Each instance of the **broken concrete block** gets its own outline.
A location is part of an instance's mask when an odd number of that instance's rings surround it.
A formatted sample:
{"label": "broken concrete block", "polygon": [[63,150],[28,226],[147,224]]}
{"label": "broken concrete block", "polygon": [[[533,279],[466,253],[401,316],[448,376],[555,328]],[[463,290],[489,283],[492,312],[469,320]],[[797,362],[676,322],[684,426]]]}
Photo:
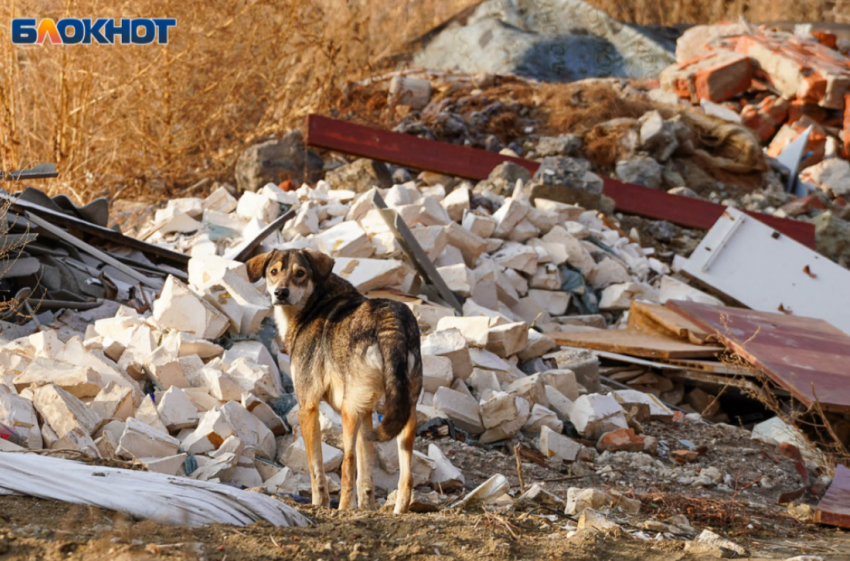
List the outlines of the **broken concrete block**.
{"label": "broken concrete block", "polygon": [[215,255],[207,255],[199,257],[192,257],[189,261],[188,267],[189,285],[198,290],[202,290],[209,284],[223,277],[226,271],[230,271],[238,275],[246,281],[248,281],[247,267],[244,263],[228,259]]}
{"label": "broken concrete block", "polygon": [[[303,438],[299,438],[292,443],[286,451],[282,459],[284,465],[296,472],[309,474],[310,473],[306,450]],[[336,470],[341,466],[343,457],[343,451],[322,442],[321,446],[322,452],[322,463],[324,471],[326,474]]]}
{"label": "broken concrete block", "polygon": [[189,387],[190,383],[181,366],[179,358],[169,350],[160,345],[149,358],[149,361],[146,366],[152,380],[158,386],[163,389],[173,386],[184,387]]}
{"label": "broken concrete block", "polygon": [[622,408],[611,395],[589,394],[581,396],[575,401],[570,413],[570,420],[578,432],[587,438],[596,439],[605,433],[622,428],[629,428]]}
{"label": "broken concrete block", "polygon": [[190,291],[188,287],[173,276],[169,276],[165,283],[160,297],[153,303],[153,317],[160,325],[181,331],[185,331],[204,339],[215,339],[221,336],[227,329],[229,323],[228,318],[207,302]]}
{"label": "broken concrete block", "polygon": [[430,226],[428,227],[411,228],[411,232],[414,237],[428,257],[433,261],[440,255],[445,248],[448,242],[448,238],[444,226]]}
{"label": "broken concrete block", "polygon": [[202,339],[188,333],[177,331],[171,331],[162,339],[162,345],[168,348],[177,348],[177,357],[183,357],[195,355],[202,359],[210,358],[221,355],[224,351],[222,347],[218,345]]}
{"label": "broken concrete block", "polygon": [[452,363],[450,359],[444,356],[426,355],[422,355],[423,377],[423,387],[424,391],[432,393],[436,392],[438,388],[450,386],[454,377],[452,369]]}
{"label": "broken concrete block", "polygon": [[575,401],[579,396],[579,386],[575,372],[567,369],[558,369],[554,370],[548,370],[539,374],[544,383],[554,387],[562,394],[572,401]]}
{"label": "broken concrete block", "polygon": [[163,458],[177,454],[180,443],[177,439],[169,436],[167,432],[158,430],[135,418],[131,417],[127,421],[124,432],[120,439],[117,452],[120,456],[132,459],[151,458]]}
{"label": "broken concrete block", "polygon": [[278,385],[268,366],[255,364],[245,357],[236,360],[228,369],[226,374],[242,391],[246,391],[252,393],[261,399],[266,400],[280,396],[280,390]]}
{"label": "broken concrete block", "polygon": [[487,244],[485,239],[470,232],[464,228],[453,222],[445,226],[445,230],[448,244],[456,248],[461,252],[466,264],[470,267],[474,267],[479,256],[485,251]]}
{"label": "broken concrete block", "polygon": [[236,434],[245,444],[247,448],[254,448],[257,456],[272,459],[275,455],[275,439],[270,429],[238,402],[230,401],[222,406],[221,410],[228,424],[232,427]]}
{"label": "broken concrete block", "polygon": [[461,500],[451,505],[452,509],[459,506],[464,507],[491,504],[495,502],[505,495],[510,489],[510,485],[506,477],[500,474],[496,474],[470,492]]}
{"label": "broken concrete block", "polygon": [[569,415],[574,402],[568,398],[556,388],[550,385],[545,385],[545,394],[550,407],[557,414],[560,419],[565,420],[569,419]]}
{"label": "broken concrete block", "polygon": [[182,442],[182,446],[185,451],[192,454],[201,454],[215,450],[230,436],[236,434],[235,430],[228,420],[223,412],[220,410],[211,410],[201,415],[198,427]]}
{"label": "broken concrete block", "polygon": [[563,500],[543,489],[540,485],[535,483],[519,497],[517,499],[517,503],[523,505],[532,505],[545,506],[559,511],[564,508],[565,504]]}
{"label": "broken concrete block", "polygon": [[225,214],[235,211],[237,207],[237,200],[222,186],[220,186],[201,202],[201,206],[204,211],[209,210]]}
{"label": "broken concrete block", "polygon": [[198,410],[201,413],[214,409],[222,404],[222,402],[211,395],[206,387],[198,387],[196,388],[183,388],[184,392],[193,404]]}
{"label": "broken concrete block", "polygon": [[239,458],[233,453],[228,452],[208,461],[202,462],[199,461],[199,467],[190,474],[189,478],[206,481],[230,482],[236,467]]}
{"label": "broken concrete block", "polygon": [[508,198],[504,204],[492,215],[497,223],[493,236],[499,238],[506,239],[518,224],[523,220],[530,210],[530,206],[526,201],[510,198]]}
{"label": "broken concrete block", "polygon": [[271,315],[272,306],[269,298],[254,287],[251,283],[232,271],[226,269],[220,278],[211,280],[204,288],[204,298],[216,308],[230,320],[230,330],[235,333],[252,334],[258,331],[263,320]]}
{"label": "broken concrete block", "polygon": [[222,402],[238,400],[241,398],[242,390],[229,376],[220,370],[208,366],[202,369],[201,374],[201,382],[212,397]]}
{"label": "broken concrete block", "polygon": [[450,492],[463,488],[465,481],[464,476],[460,470],[456,468],[440,449],[434,444],[430,444],[428,450],[428,456],[434,463],[434,467],[430,474],[430,482],[433,488],[441,492]]}
{"label": "broken concrete block", "polygon": [[166,391],[161,397],[157,406],[157,410],[161,419],[168,431],[175,431],[186,428],[196,427],[199,420],[199,414],[197,409],[185,393],[179,387],[173,386]]}
{"label": "broken concrete block", "polygon": [[318,234],[313,237],[320,251],[333,257],[364,258],[372,257],[374,251],[369,236],[356,221],[345,221]]}
{"label": "broken concrete block", "polygon": [[540,374],[529,375],[522,377],[511,383],[505,390],[509,392],[527,399],[533,404],[540,404],[545,406],[549,405],[545,397],[545,386],[544,381]]}
{"label": "broken concrete block", "polygon": [[[445,249],[434,263],[437,268],[454,266],[459,265],[466,265],[462,254],[459,249],[451,245],[447,245]],[[466,290],[468,291],[470,287],[467,285]]]}
{"label": "broken concrete block", "polygon": [[243,357],[247,358],[251,362],[260,365],[267,366],[275,377],[279,374],[279,368],[265,344],[260,341],[252,340],[235,341],[232,346],[224,353],[222,360],[227,364],[233,364],[238,358]]}
{"label": "broken concrete block", "polygon": [[289,431],[283,421],[274,411],[269,405],[251,393],[246,392],[242,394],[241,402],[244,408],[250,412],[256,417],[276,436],[287,435]]}
{"label": "broken concrete block", "polygon": [[[540,238],[544,243],[549,244],[554,248],[563,248],[566,252],[566,262],[573,267],[577,269],[586,277],[591,273],[595,266],[595,262],[590,254],[581,243],[579,239],[569,233],[562,226],[556,226],[548,233]],[[553,257],[553,262],[558,263]]]}
{"label": "broken concrete block", "polygon": [[20,436],[23,444],[27,449],[36,450],[42,448],[43,442],[35,410],[31,401],[18,395],[14,395],[0,386],[0,422],[13,428]]}
{"label": "broken concrete block", "polygon": [[650,419],[659,420],[671,420],[674,413],[654,395],[635,390],[617,390],[610,393],[621,405],[626,406],[636,404],[647,405]]}
{"label": "broken concrete block", "polygon": [[698,543],[703,544],[719,549],[721,552],[725,550],[729,551],[738,556],[744,557],[748,555],[747,550],[741,546],[721,537],[708,529],[704,529],[702,533],[694,540]]}
{"label": "broken concrete block", "polygon": [[15,387],[19,392],[30,386],[36,386],[51,383],[63,389],[78,398],[91,397],[96,396],[105,384],[100,375],[90,367],[84,366],[78,366],[43,357],[36,357],[26,369],[24,373],[14,379]]}
{"label": "broken concrete block", "polygon": [[525,349],[528,343],[528,324],[524,322],[511,322],[490,327],[487,340],[486,349],[503,358],[516,354]]}
{"label": "broken concrete block", "polygon": [[68,392],[52,384],[48,384],[37,388],[33,392],[33,405],[44,420],[56,434],[60,438],[73,429],[77,428],[90,435],[104,422],[99,414],[89,408],[80,400]]}
{"label": "broken concrete block", "polygon": [[156,429],[167,434],[168,430],[159,415],[156,405],[152,396],[146,396],[142,401],[140,405],[137,409],[133,417],[142,422],[147,424]]}
{"label": "broken concrete block", "polygon": [[573,462],[577,460],[583,446],[571,439],[564,436],[547,425],[541,426],[539,441],[539,448],[542,454],[548,457],[556,457],[569,462]]}
{"label": "broken concrete block", "polygon": [[450,290],[464,297],[469,297],[471,293],[472,287],[471,274],[465,263],[455,265],[438,267],[437,272],[443,279]]}
{"label": "broken concrete block", "polygon": [[486,444],[511,438],[518,433],[527,422],[531,413],[531,405],[528,400],[521,397],[515,397],[516,414],[512,418],[486,430],[479,438],[480,444]]}
{"label": "broken concrete block", "polygon": [[343,258],[336,258],[333,272],[351,283],[359,291],[363,293],[382,288],[397,286],[403,282],[406,274],[406,268],[403,262],[393,259],[385,260],[381,259]]}
{"label": "broken concrete block", "polygon": [[532,248],[516,242],[506,242],[499,251],[493,254],[493,258],[498,265],[531,275],[535,274],[537,267],[537,252]]}
{"label": "broken concrete block", "polygon": [[104,432],[102,435],[94,440],[95,445],[101,458],[111,460],[118,459],[117,450],[119,446],[118,439],[108,432]]}
{"label": "broken concrete block", "polygon": [[104,419],[115,419],[123,421],[134,414],[134,406],[133,393],[131,389],[126,387],[120,386],[114,382],[110,382],[96,395],[91,405],[91,409],[97,413]]}
{"label": "broken concrete block", "polygon": [[557,342],[553,339],[533,329],[527,329],[527,343],[524,349],[517,354],[521,362],[529,361],[543,356],[558,346]]}
{"label": "broken concrete block", "polygon": [[476,317],[446,317],[441,319],[438,323],[437,328],[437,332],[455,329],[465,338],[468,344],[480,347],[484,347],[487,343],[490,329],[490,324],[491,318],[482,316]]}
{"label": "broken concrete block", "polygon": [[601,290],[613,284],[619,284],[631,282],[631,277],[627,269],[621,264],[614,259],[609,257],[596,264],[593,270],[587,279],[595,290]]}
{"label": "broken concrete block", "polygon": [[607,493],[598,489],[589,488],[585,489],[572,487],[568,489],[567,495],[567,499],[564,513],[570,516],[575,516],[581,514],[587,509],[597,510],[609,507],[613,503],[613,498]]}
{"label": "broken concrete block", "polygon": [[501,391],[497,391],[492,394],[490,398],[480,403],[480,414],[484,427],[489,429],[497,426],[505,422],[514,420],[517,416],[516,396]]}
{"label": "broken concrete block", "polygon": [[627,310],[631,305],[632,301],[639,297],[642,293],[643,289],[639,284],[631,282],[610,285],[602,291],[599,303],[599,308],[603,310]]}
{"label": "broken concrete block", "polygon": [[485,431],[481,419],[479,403],[473,398],[460,392],[445,387],[441,387],[434,393],[434,407],[444,414],[460,428],[465,431],[473,435],[477,435]]}
{"label": "broken concrete block", "polygon": [[716,306],[724,306],[723,302],[718,299],[690,286],[683,282],[673,277],[665,275],[661,279],[658,291],[658,298],[661,303],[665,303],[669,300],[688,300]]}
{"label": "broken concrete block", "polygon": [[461,222],[462,227],[471,233],[485,240],[492,237],[497,225],[497,220],[491,216],[483,215],[472,212],[464,212],[463,218]]}
{"label": "broken concrete block", "polygon": [[[467,381],[473,388],[475,397],[480,401],[488,399],[492,392],[501,392],[501,386],[496,373],[492,371],[475,368]],[[484,397],[486,395],[489,397]]]}
{"label": "broken concrete block", "polygon": [[596,511],[591,508],[585,508],[579,518],[577,525],[577,530],[593,530],[602,532],[609,531],[619,528],[619,525],[612,521],[608,520],[605,515]]}
{"label": "broken concrete block", "polygon": [[160,458],[140,458],[141,463],[146,467],[148,471],[173,476],[181,476],[185,475],[184,469],[185,461],[188,455],[184,453]]}
{"label": "broken concrete block", "polygon": [[98,458],[100,453],[98,448],[91,436],[85,433],[80,428],[75,428],[68,432],[52,444],[51,448],[56,450],[67,449],[80,451],[89,458]]}
{"label": "broken concrete block", "polygon": [[785,422],[779,417],[775,417],[757,424],[753,428],[751,438],[775,446],[785,443],[790,444],[798,448],[804,457],[809,462],[817,456],[817,448],[803,434],[799,429]]}
{"label": "broken concrete block", "polygon": [[466,340],[458,329],[448,329],[442,331],[438,331],[423,338],[421,344],[421,355],[445,356],[452,361],[452,370],[455,377],[465,380],[471,374],[473,369],[469,347]]}
{"label": "broken concrete block", "polygon": [[575,373],[577,382],[586,388],[589,392],[594,392],[598,391],[600,387],[599,374],[599,360],[591,351],[584,349],[563,349],[546,356],[554,359],[561,370],[569,370]]}
{"label": "broken concrete block", "polygon": [[521,430],[528,434],[539,434],[544,426],[558,433],[563,432],[563,423],[554,411],[538,404],[534,404],[532,408],[530,417]]}
{"label": "broken concrete block", "polygon": [[244,191],[241,195],[237,205],[236,214],[247,220],[257,217],[265,223],[273,222],[279,215],[281,211],[280,204],[259,193],[248,191]]}
{"label": "broken concrete block", "polygon": [[471,204],[471,192],[469,188],[465,186],[459,186],[440,201],[440,203],[446,210],[451,220],[458,223],[463,220],[465,211],[469,211]]}
{"label": "broken concrete block", "polygon": [[541,230],[535,226],[528,218],[524,218],[511,230],[507,237],[507,239],[515,242],[524,243],[539,236]]}

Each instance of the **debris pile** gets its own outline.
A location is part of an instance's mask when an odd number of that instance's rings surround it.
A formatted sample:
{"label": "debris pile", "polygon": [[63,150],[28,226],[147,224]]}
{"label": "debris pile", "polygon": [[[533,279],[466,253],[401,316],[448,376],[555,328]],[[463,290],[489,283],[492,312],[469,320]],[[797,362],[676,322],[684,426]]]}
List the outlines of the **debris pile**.
{"label": "debris pile", "polygon": [[[845,214],[847,187],[850,183],[850,127],[847,98],[850,93],[850,58],[837,49],[836,36],[828,33],[809,34],[803,25],[795,34],[763,28],[757,29],[741,24],[698,26],[687,31],[678,41],[677,63],[660,73],[661,88],[684,102],[700,106],[708,113],[749,128],[766,148],[766,155],[780,160],[790,174],[789,189],[799,195],[807,195],[809,186],[817,194],[780,208],[782,215],[801,215],[813,208]],[[781,156],[799,138],[800,148],[790,160]],[[793,188],[799,171],[803,187]]]}

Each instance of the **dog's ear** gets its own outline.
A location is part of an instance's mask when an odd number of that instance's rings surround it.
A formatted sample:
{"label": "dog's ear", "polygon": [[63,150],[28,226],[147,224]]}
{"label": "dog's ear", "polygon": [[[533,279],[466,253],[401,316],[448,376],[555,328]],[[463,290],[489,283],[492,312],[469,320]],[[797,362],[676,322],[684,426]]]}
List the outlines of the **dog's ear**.
{"label": "dog's ear", "polygon": [[319,251],[308,248],[303,250],[309,261],[318,280],[324,280],[331,274],[334,264],[334,259],[327,255]]}
{"label": "dog's ear", "polygon": [[252,258],[246,262],[247,271],[250,282],[255,282],[264,277],[266,268],[274,253],[272,250],[271,252],[263,253]]}

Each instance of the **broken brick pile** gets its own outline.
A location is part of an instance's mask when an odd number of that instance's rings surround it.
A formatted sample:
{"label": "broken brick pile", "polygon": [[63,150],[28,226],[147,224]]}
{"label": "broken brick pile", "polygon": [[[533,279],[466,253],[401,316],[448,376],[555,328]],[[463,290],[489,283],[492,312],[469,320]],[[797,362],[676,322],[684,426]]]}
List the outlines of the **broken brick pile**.
{"label": "broken brick pile", "polygon": [[[838,199],[840,205],[846,204],[843,197],[850,189],[850,129],[850,59],[836,49],[835,36],[827,33],[797,35],[761,28],[755,31],[742,23],[724,26],[700,26],[717,31],[696,29],[680,39],[679,58],[678,63],[663,71],[659,80],[663,89],[690,103],[703,106],[708,111],[750,127],[766,147],[767,156],[777,157],[785,147],[809,127],[813,126],[800,168],[810,168],[803,178]],[[702,47],[700,55],[692,57],[698,47]]]}

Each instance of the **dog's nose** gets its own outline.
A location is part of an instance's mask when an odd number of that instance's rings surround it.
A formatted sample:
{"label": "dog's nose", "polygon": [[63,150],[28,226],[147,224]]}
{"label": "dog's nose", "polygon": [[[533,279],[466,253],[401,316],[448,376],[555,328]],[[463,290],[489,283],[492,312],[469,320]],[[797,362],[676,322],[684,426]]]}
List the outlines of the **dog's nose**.
{"label": "dog's nose", "polygon": [[278,301],[285,301],[287,297],[288,297],[290,292],[289,289],[285,288],[277,288],[274,292],[275,296]]}

